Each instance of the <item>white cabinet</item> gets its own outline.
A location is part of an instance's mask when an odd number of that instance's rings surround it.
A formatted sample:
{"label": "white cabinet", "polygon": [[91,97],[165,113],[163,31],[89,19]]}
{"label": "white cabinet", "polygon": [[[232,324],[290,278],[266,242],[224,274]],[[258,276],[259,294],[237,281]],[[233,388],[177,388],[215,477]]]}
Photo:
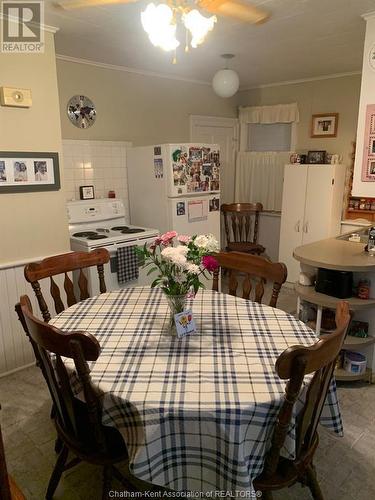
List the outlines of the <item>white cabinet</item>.
{"label": "white cabinet", "polygon": [[345,165],[285,165],[282,205],[282,210],[280,234],[279,261],[284,262],[288,269],[288,281],[293,282],[298,280],[300,269],[300,263],[292,257],[294,249],[299,246],[340,234],[340,226],[345,180]]}

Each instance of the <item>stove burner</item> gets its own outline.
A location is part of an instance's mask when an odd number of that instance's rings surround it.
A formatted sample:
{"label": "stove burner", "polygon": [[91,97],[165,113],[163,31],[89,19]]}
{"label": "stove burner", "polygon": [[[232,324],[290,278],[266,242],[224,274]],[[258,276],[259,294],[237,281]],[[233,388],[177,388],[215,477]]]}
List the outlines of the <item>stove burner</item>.
{"label": "stove burner", "polygon": [[81,232],[75,233],[74,232],[73,237],[81,237],[86,238],[91,236],[95,236],[96,234],[96,232],[94,231],[83,231]]}
{"label": "stove burner", "polygon": [[146,230],[139,228],[128,228],[123,230],[120,232],[124,234],[128,234],[144,232]]}
{"label": "stove burner", "polygon": [[91,240],[96,240],[108,238],[107,237],[106,235],[98,234],[94,234],[90,236],[86,239]]}
{"label": "stove burner", "polygon": [[129,229],[128,226],[117,226],[110,228],[114,231],[121,231]]}

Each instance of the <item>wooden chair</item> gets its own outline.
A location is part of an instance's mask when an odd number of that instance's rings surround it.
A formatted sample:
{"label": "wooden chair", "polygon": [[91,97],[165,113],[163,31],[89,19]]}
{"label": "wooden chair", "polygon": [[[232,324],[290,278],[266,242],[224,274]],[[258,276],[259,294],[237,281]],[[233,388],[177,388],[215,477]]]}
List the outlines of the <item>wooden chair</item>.
{"label": "wooden chair", "polygon": [[[288,487],[298,482],[308,486],[314,500],[324,500],[317,478],[313,462],[314,453],[318,445],[318,437],[317,428],[333,374],[336,360],[342,346],[350,319],[348,303],[342,301],[338,303],[336,314],[336,329],[333,333],[321,336],[317,343],[308,347],[298,345],[287,348],[278,358],[275,366],[278,376],[283,380],[288,380],[286,388],[284,401],[278,415],[272,437],[270,449],[267,454],[263,471],[254,482],[254,488],[262,492],[262,498],[267,500],[272,499],[272,491]],[[307,374],[314,374],[308,384],[304,406],[297,419],[296,434],[296,460],[289,460],[279,455],[285,440],[290,424],[294,405],[301,390],[304,378]]]}
{"label": "wooden chair", "polygon": [[[29,338],[38,357],[39,364],[48,387],[56,413],[54,419],[58,435],[62,443],[62,447],[48,485],[46,496],[47,500],[52,499],[63,472],[83,460],[95,464],[103,466],[103,500],[107,499],[113,474],[127,489],[131,485],[114,465],[120,462],[127,461],[128,457],[126,446],[119,432],[113,427],[101,425],[102,406],[97,393],[91,383],[90,372],[87,362],[97,360],[100,353],[100,346],[97,340],[89,333],[76,331],[71,333],[63,332],[49,324],[39,320],[33,315],[30,300],[25,294],[16,306],[17,313],[25,332]],[[75,369],[83,390],[84,402],[80,401],[74,396],[70,385],[68,373],[61,357],[69,358],[74,361]],[[67,463],[69,450],[77,457]],[[53,365],[49,353],[55,354],[55,361]]]}
{"label": "wooden chair", "polygon": [[220,252],[214,255],[219,262],[220,268],[213,272],[213,290],[218,291],[219,285],[219,274],[221,268],[229,272],[229,293],[236,296],[239,276],[243,274],[242,293],[242,298],[249,299],[253,287],[251,281],[253,279],[257,281],[255,288],[254,299],[256,302],[261,303],[265,291],[264,286],[268,281],[273,283],[272,293],[269,306],[276,307],[279,294],[282,284],[286,281],[287,275],[287,271],[286,266],[282,263],[273,263],[262,257],[238,252]]}
{"label": "wooden chair", "polygon": [[244,252],[259,255],[264,253],[265,249],[262,245],[258,244],[259,218],[260,214],[263,210],[262,203],[234,203],[230,204],[221,204],[221,213],[223,214],[226,237],[226,250]]}
{"label": "wooden chair", "polygon": [[47,322],[51,319],[51,315],[44,297],[41,290],[39,280],[46,278],[50,278],[50,292],[54,302],[55,310],[57,314],[63,311],[65,307],[61,297],[60,289],[53,277],[61,274],[65,274],[64,281],[64,285],[67,301],[67,306],[70,307],[78,302],[74,292],[74,285],[67,273],[70,272],[79,271],[78,284],[80,295],[79,299],[83,300],[89,297],[87,278],[82,269],[93,266],[97,266],[99,281],[100,293],[106,292],[106,287],[104,277],[104,266],[109,260],[109,254],[106,249],[100,248],[87,253],[83,252],[72,252],[51,257],[46,258],[39,262],[34,262],[26,265],[24,271],[25,278],[31,285],[35,293],[43,319]]}

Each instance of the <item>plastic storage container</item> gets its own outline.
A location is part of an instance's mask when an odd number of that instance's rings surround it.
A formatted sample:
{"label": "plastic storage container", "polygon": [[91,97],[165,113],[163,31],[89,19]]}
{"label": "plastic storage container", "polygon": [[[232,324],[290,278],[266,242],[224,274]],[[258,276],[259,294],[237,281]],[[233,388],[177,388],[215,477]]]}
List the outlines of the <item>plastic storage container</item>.
{"label": "plastic storage container", "polygon": [[363,374],[366,370],[366,356],[358,352],[346,351],[344,358],[344,368],[348,373],[357,374]]}

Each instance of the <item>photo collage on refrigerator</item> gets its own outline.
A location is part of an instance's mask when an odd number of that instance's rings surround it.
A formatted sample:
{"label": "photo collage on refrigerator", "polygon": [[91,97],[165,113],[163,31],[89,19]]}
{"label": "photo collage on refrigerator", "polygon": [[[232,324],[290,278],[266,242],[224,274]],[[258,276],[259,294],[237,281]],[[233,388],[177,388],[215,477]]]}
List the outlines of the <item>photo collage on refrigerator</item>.
{"label": "photo collage on refrigerator", "polygon": [[220,187],[220,162],[219,151],[209,147],[187,146],[183,146],[175,149],[172,154],[173,182],[178,191],[178,194],[189,193],[207,192],[212,191],[219,191]]}

